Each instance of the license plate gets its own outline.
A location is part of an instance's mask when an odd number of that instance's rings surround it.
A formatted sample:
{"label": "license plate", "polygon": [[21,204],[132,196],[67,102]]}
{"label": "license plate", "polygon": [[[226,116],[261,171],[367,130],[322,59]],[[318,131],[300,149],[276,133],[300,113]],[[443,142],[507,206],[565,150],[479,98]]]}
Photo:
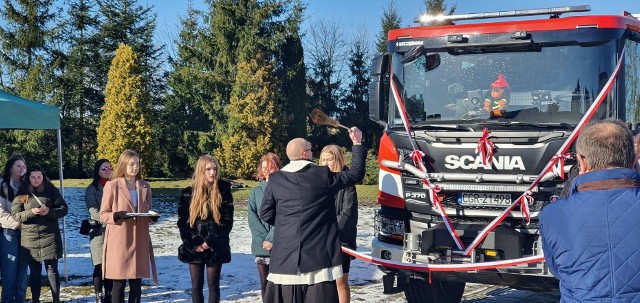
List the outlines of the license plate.
{"label": "license plate", "polygon": [[512,202],[510,194],[496,193],[466,193],[462,192],[464,193],[459,193],[458,204],[462,205],[485,206],[510,206]]}

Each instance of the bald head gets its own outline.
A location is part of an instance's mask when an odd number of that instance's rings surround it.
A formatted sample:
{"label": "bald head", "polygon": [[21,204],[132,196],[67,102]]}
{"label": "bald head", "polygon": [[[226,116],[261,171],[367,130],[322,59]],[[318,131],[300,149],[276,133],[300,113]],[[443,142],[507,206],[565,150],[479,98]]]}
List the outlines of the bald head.
{"label": "bald head", "polygon": [[308,160],[312,160],[311,146],[309,142],[302,138],[295,138],[290,141],[287,145],[286,150],[287,157],[291,160],[300,160],[304,159]]}

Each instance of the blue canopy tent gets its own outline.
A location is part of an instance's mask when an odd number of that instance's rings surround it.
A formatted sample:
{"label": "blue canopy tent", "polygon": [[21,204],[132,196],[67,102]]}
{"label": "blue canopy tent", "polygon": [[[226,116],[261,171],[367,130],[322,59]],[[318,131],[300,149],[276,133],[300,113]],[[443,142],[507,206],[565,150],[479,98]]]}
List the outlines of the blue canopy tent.
{"label": "blue canopy tent", "polygon": [[[62,158],[61,136],[60,121],[60,112],[58,107],[43,104],[26,99],[9,93],[0,89],[0,129],[26,129],[31,130],[40,129],[47,130],[49,129],[57,131],[58,162],[60,186],[60,191],[64,198]],[[63,233],[64,263],[65,279],[68,280],[67,269],[66,230],[66,223],[63,217]]]}

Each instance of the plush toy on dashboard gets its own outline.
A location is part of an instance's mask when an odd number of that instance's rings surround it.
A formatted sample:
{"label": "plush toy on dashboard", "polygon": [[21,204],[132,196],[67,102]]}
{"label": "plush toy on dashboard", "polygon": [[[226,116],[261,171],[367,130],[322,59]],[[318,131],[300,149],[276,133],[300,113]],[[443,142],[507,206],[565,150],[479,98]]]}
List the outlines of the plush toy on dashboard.
{"label": "plush toy on dashboard", "polygon": [[497,80],[491,83],[491,87],[490,98],[486,98],[484,102],[484,109],[489,113],[491,117],[502,117],[505,111],[510,95],[510,87],[505,78],[504,74],[499,74]]}

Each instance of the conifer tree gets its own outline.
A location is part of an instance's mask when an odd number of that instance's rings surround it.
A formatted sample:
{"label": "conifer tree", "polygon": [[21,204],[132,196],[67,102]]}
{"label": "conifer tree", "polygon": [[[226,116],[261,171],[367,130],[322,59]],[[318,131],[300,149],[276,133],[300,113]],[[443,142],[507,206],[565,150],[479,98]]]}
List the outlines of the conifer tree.
{"label": "conifer tree", "polygon": [[446,0],[424,0],[425,7],[426,9],[426,13],[432,15],[442,15],[444,14],[451,15],[455,13],[457,6],[457,4],[455,4],[450,7],[446,4]]}
{"label": "conifer tree", "polygon": [[149,114],[150,102],[149,94],[145,91],[138,55],[134,53],[132,47],[122,44],[116,51],[108,76],[105,95],[105,103],[97,132],[98,144],[97,152],[99,158],[105,158],[116,164],[119,156],[126,149],[132,149],[138,152],[141,158],[143,173],[148,174],[154,167],[154,143]]}
{"label": "conifer tree", "polygon": [[[445,0],[424,0],[426,10],[426,14],[433,15],[450,15],[454,14],[457,7],[457,3],[450,7],[445,3]],[[450,25],[454,23],[449,20],[445,21],[436,21],[429,24],[433,26],[444,25]]]}
{"label": "conifer tree", "polygon": [[[310,70],[308,77],[308,87],[310,94],[310,108],[318,108],[331,117],[335,117],[339,114],[338,100],[340,99],[342,92],[343,69],[347,50],[345,46],[344,36],[341,30],[342,26],[336,21],[327,21],[319,20],[310,27],[307,43],[308,46],[307,51]],[[316,149],[335,142],[338,140],[338,134],[334,129],[321,125],[312,124],[310,142]]]}
{"label": "conifer tree", "polygon": [[[160,68],[163,63],[161,49],[153,44],[153,36],[156,26],[156,17],[152,11],[152,7],[139,5],[138,0],[96,0],[99,8],[99,32],[98,36],[100,43],[102,73],[106,76],[110,66],[114,53],[121,43],[131,46],[133,51],[140,56],[140,66],[145,87],[154,98],[162,93],[163,83]],[[154,103],[159,100],[154,99]]]}
{"label": "conifer tree", "polygon": [[16,2],[9,0],[4,0],[3,7],[0,11],[0,15],[5,22],[0,28],[0,40],[2,44],[2,50],[0,53],[12,80],[16,80],[23,79],[26,75],[31,67],[38,61],[38,57],[46,53],[50,48],[49,42],[53,33],[51,23],[53,20],[54,14],[50,11],[54,0],[29,1],[21,0]]}
{"label": "conifer tree", "polygon": [[214,152],[219,158],[226,174],[236,177],[249,178],[254,173],[257,160],[263,154],[268,151],[273,151],[274,145],[274,139],[283,137],[285,128],[274,118],[279,115],[280,109],[276,102],[276,82],[273,78],[273,66],[265,59],[263,54],[259,53],[256,57],[248,62],[239,62],[236,80],[229,105],[225,110],[230,122],[221,137],[221,147]]}
{"label": "conifer tree", "polygon": [[282,116],[281,121],[289,121],[286,125],[287,129],[287,138],[306,137],[306,125],[307,121],[306,116],[309,111],[306,90],[306,81],[304,55],[300,33],[300,25],[302,21],[302,16],[306,6],[299,1],[292,1],[289,16],[285,19],[284,34],[284,40],[281,44],[280,51],[280,64],[276,66],[276,71],[282,87],[279,91],[279,99],[282,106]]}
{"label": "conifer tree", "polygon": [[202,13],[189,6],[187,16],[181,19],[181,28],[177,42],[176,58],[169,58],[171,69],[168,79],[168,94],[166,95],[162,114],[162,128],[161,146],[175,146],[171,153],[163,155],[163,171],[170,176],[187,176],[191,171],[200,155],[210,153],[213,149],[211,134],[212,123],[203,107],[208,103],[211,91],[207,77],[207,66],[202,61],[202,39],[201,28],[197,25],[202,24]]}
{"label": "conifer tree", "polygon": [[[49,102],[51,94],[53,89],[51,83],[53,76],[51,67],[52,57],[52,42],[55,36],[53,21],[53,0],[31,1],[18,1],[4,0],[0,12],[0,56],[2,64],[0,78],[1,88],[12,93],[37,102]],[[38,130],[34,131],[14,130],[5,132],[0,138],[0,145],[4,146],[6,154],[20,153],[28,159],[33,159],[30,164],[44,167],[53,172],[57,172],[56,159],[56,141],[54,132]]]}
{"label": "conifer tree", "polygon": [[[369,119],[368,114],[368,87],[371,80],[369,74],[369,64],[372,52],[366,33],[360,33],[355,35],[354,41],[352,42],[348,62],[350,73],[350,80],[347,93],[340,103],[340,120],[344,125],[357,126],[363,131],[364,144],[375,152],[375,148],[382,132],[381,127],[377,124]],[[340,144],[348,144],[347,139],[342,135]]]}
{"label": "conifer tree", "polygon": [[224,108],[228,105],[235,82],[238,62],[242,60],[248,61],[256,56],[257,52],[263,52],[265,56],[279,58],[274,64],[274,73],[278,75],[274,80],[278,82],[278,90],[281,94],[276,97],[287,111],[281,118],[288,121],[294,121],[299,128],[303,120],[300,116],[301,107],[298,102],[305,102],[299,98],[292,101],[286,94],[291,93],[291,98],[298,98],[304,90],[303,76],[304,66],[299,39],[299,27],[304,7],[299,0],[277,0],[269,1],[247,0],[219,0],[211,2],[207,22],[208,27],[202,40],[203,51],[201,52],[203,60],[209,67],[207,76],[213,91],[209,103],[204,107],[213,123],[213,131],[218,145],[221,132],[226,130],[228,122]]}
{"label": "conifer tree", "polygon": [[383,17],[381,19],[381,32],[377,36],[377,41],[376,45],[378,53],[385,53],[387,50],[388,33],[390,30],[400,28],[402,20],[399,14],[398,9],[396,6],[395,0],[391,0],[388,6],[384,9],[383,13]]}
{"label": "conifer tree", "polygon": [[61,123],[63,140],[63,165],[67,176],[76,177],[86,177],[85,172],[90,170],[95,159],[97,144],[95,128],[98,126],[100,109],[103,102],[103,92],[95,84],[100,70],[98,63],[99,55],[96,34],[97,19],[91,8],[95,6],[95,1],[89,0],[73,0],[68,3],[66,11],[68,17],[61,27],[63,31],[62,40],[68,47],[56,61],[57,75],[54,80],[54,84],[57,88],[52,97],[52,102],[61,109]]}

